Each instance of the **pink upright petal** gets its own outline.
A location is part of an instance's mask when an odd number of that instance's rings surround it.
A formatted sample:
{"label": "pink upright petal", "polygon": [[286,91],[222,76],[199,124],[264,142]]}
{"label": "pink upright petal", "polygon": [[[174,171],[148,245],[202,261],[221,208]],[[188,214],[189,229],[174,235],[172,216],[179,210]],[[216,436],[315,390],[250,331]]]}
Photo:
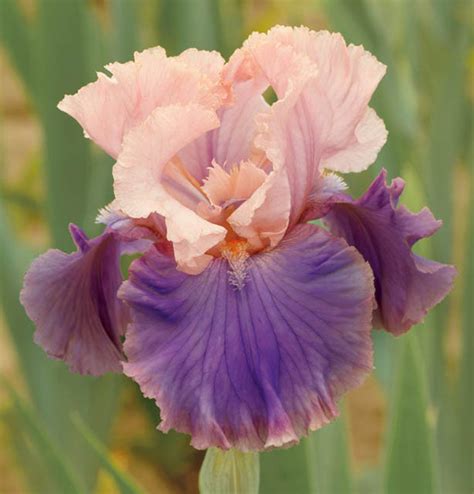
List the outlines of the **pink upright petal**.
{"label": "pink upright petal", "polygon": [[237,166],[232,167],[228,172],[216,163],[210,168],[208,177],[204,182],[202,188],[211,202],[215,205],[221,205],[227,203],[233,202],[237,203],[250,197],[265,181],[267,177],[265,172],[250,161],[246,161]]}
{"label": "pink upright petal", "polygon": [[271,85],[280,99],[271,108],[269,112],[259,115],[259,135],[255,142],[256,146],[263,151],[275,170],[284,168],[290,185],[291,197],[291,224],[295,223],[302,209],[318,170],[326,130],[324,125],[329,109],[323,104],[325,100],[324,95],[319,92],[317,85],[317,66],[306,56],[297,52],[290,46],[286,46],[272,39],[271,35],[254,34],[244,44],[243,48],[232,57],[225,71],[233,73],[236,79],[256,79],[261,91]]}
{"label": "pink upright petal", "polygon": [[290,198],[290,190],[287,175],[281,170],[272,172],[261,186],[234,212],[228,217],[228,222],[236,233],[247,240],[253,249],[273,248],[278,244],[285,234],[288,227],[291,203]]}
{"label": "pink upright petal", "polygon": [[[368,109],[368,104],[377,86],[385,73],[386,67],[361,46],[347,45],[340,34],[323,31],[315,32],[305,27],[296,28],[277,26],[269,31],[267,37],[277,50],[282,50],[281,46],[289,46],[298,53],[303,54],[316,64],[318,72],[318,86],[321,92],[328,100],[331,112],[328,116],[329,133],[324,146],[323,167],[342,172],[361,171],[374,162],[378,152],[386,141],[387,133],[382,120],[378,118],[373,110]],[[259,50],[257,44],[253,50]]]}
{"label": "pink upright petal", "polygon": [[179,150],[209,130],[218,126],[219,122],[215,113],[199,105],[169,106],[156,109],[144,123],[130,132],[125,139],[123,149],[114,168],[114,188],[117,201],[121,209],[131,217],[144,218],[153,213],[158,213],[166,219],[167,239],[173,243],[175,257],[180,268],[189,273],[196,273],[203,270],[211,258],[206,252],[221,241],[226,236],[226,229],[221,226],[213,224],[202,218],[191,209],[182,204],[165,186],[167,166]]}
{"label": "pink upright petal", "polygon": [[327,151],[323,158],[322,165],[323,168],[345,173],[362,171],[375,161],[380,150],[386,142],[388,133],[382,119],[380,119],[372,108],[368,108],[365,114],[355,128],[353,136],[349,138],[346,145],[335,152]]}
{"label": "pink upright petal", "polygon": [[254,81],[250,80],[240,83],[234,81],[233,90],[233,101],[230,105],[222,107],[217,112],[221,123],[219,128],[210,131],[189,145],[178,154],[187,168],[199,181],[207,176],[207,169],[214,160],[222,166],[228,168],[250,158],[253,147],[253,141],[257,131],[256,120],[258,113],[267,111],[268,107]]}
{"label": "pink upright petal", "polygon": [[232,57],[225,69],[225,74],[240,82],[252,80],[261,92],[271,85],[279,99],[267,113],[259,116],[260,133],[255,143],[266,155],[276,169],[286,168],[291,192],[291,207],[290,228],[297,222],[303,210],[308,196],[313,189],[323,167],[341,171],[360,171],[374,161],[379,150],[386,138],[386,132],[382,122],[367,105],[386,68],[361,47],[347,46],[340,35],[323,32],[317,33],[304,28],[292,28],[279,26],[264,34],[254,33]]}
{"label": "pink upright petal", "polygon": [[124,136],[134,127],[142,122],[156,107],[177,104],[197,103],[215,110],[229,98],[228,87],[222,82],[221,73],[224,61],[218,53],[194,50],[189,50],[176,57],[167,57],[163,48],[157,47],[135,54],[134,61],[123,63],[113,63],[106,66],[111,76],[99,73],[97,81],[82,88],[74,96],[67,96],[59,103],[58,107],[75,118],[84,129],[86,134],[113,157],[117,157],[121,149]]}

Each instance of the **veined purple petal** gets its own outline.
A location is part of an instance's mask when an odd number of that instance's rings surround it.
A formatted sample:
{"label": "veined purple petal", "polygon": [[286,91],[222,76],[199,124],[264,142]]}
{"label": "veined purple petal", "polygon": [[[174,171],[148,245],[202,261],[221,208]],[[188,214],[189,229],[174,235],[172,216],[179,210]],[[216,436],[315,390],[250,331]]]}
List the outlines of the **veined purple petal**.
{"label": "veined purple petal", "polygon": [[343,237],[351,245],[355,246],[370,264],[374,273],[378,307],[375,313],[375,324],[380,325],[388,331],[397,335],[407,331],[411,326],[420,322],[431,308],[442,300],[450,290],[456,272],[454,267],[425,259],[412,253],[411,248],[419,240],[435,233],[441,225],[441,221],[436,221],[430,210],[426,207],[416,214],[411,212],[403,206],[397,207],[398,200],[404,188],[404,182],[401,178],[394,179],[389,187],[386,183],[386,171],[382,170],[368,190],[360,199],[354,200],[348,196],[334,205],[325,220],[333,233]]}
{"label": "veined purple petal", "polygon": [[108,231],[91,240],[75,225],[70,225],[70,231],[78,250],[70,255],[55,249],[50,250],[35,260],[26,274],[20,300],[36,326],[35,340],[51,357],[64,360],[73,372],[84,374],[100,375],[106,372],[121,372],[122,351],[120,337],[128,320],[126,307],[117,297],[117,291],[122,281],[119,262],[121,246],[120,238],[116,233]]}
{"label": "veined purple petal", "polygon": [[[144,394],[155,399],[161,410],[162,422],[159,427],[164,432],[171,428],[191,434],[193,446],[199,449],[215,446],[226,449],[257,450],[294,443],[303,435],[327,423],[337,415],[336,399],[345,391],[359,384],[372,367],[371,318],[373,307],[373,280],[370,269],[356,250],[313,225],[299,226],[272,251],[250,257],[244,265],[234,265],[234,273],[225,259],[215,259],[203,273],[192,277],[177,270],[174,261],[153,248],[131,266],[129,281],[123,284],[119,294],[130,305],[132,321],[127,331],[125,346],[128,363],[124,364],[124,372],[139,383]],[[236,287],[236,276],[242,282]]]}

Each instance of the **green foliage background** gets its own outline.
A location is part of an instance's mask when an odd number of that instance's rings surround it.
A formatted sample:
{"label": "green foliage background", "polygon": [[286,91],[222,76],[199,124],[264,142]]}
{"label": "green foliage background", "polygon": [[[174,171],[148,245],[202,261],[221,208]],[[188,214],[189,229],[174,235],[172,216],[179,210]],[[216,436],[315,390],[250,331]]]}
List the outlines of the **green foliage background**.
{"label": "green foliage background", "polygon": [[[370,493],[407,494],[430,493],[467,494],[473,492],[473,381],[474,233],[473,146],[474,51],[472,43],[474,2],[467,0],[0,0],[0,66],[23,94],[25,112],[39,130],[42,142],[21,162],[13,161],[8,152],[11,120],[19,116],[8,111],[8,87],[2,84],[0,127],[0,301],[0,363],[10,357],[11,365],[0,365],[0,492],[80,493],[99,492],[143,492],[174,493],[197,492],[197,473],[203,456],[188,446],[188,437],[173,433],[164,435],[153,429],[160,417],[153,404],[141,397],[134,385],[119,376],[88,378],[71,375],[62,363],[50,361],[32,342],[33,328],[18,301],[23,275],[32,258],[50,245],[67,250],[73,249],[66,227],[70,221],[83,225],[89,234],[96,234],[95,211],[111,199],[111,160],[85,141],[77,124],[56,109],[58,100],[95,78],[94,72],[110,61],[131,59],[133,51],[161,43],[171,55],[189,47],[217,49],[227,56],[254,30],[265,30],[277,23],[340,31],[349,43],[362,44],[389,67],[372,103],[390,131],[388,142],[372,169],[349,180],[354,194],[361,193],[382,166],[388,168],[391,179],[400,174],[408,182],[404,203],[416,210],[426,204],[445,222],[441,231],[419,248],[439,261],[455,263],[459,272],[454,292],[418,327],[399,339],[374,331],[376,358],[375,378],[343,403],[344,412],[338,421],[312,435],[295,448],[261,454],[261,493]],[[361,444],[368,441],[363,432],[372,430],[373,413],[367,413],[380,402],[376,442],[369,460],[361,458]]]}

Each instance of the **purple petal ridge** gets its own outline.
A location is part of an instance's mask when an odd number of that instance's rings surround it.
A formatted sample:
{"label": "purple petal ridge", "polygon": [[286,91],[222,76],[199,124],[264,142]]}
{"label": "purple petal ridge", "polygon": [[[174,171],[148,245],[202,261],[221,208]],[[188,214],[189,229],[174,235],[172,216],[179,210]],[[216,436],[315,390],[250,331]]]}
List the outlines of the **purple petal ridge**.
{"label": "purple petal ridge", "polygon": [[28,315],[36,325],[35,340],[47,353],[51,357],[64,360],[73,372],[84,374],[100,375],[106,372],[121,372],[122,349],[120,339],[128,319],[125,306],[117,297],[117,291],[122,281],[119,262],[120,256],[120,239],[114,232],[106,232],[91,240],[76,225],[70,225],[70,232],[78,250],[70,255],[52,248],[33,262],[25,277],[24,284],[20,297]]}
{"label": "purple petal ridge", "polygon": [[125,350],[128,360],[123,371],[139,383],[144,394],[156,400],[162,414],[161,431],[173,429],[191,434],[193,446],[199,449],[215,446],[225,449],[257,450],[293,444],[303,435],[324,425],[338,414],[336,400],[343,392],[359,384],[372,368],[371,320],[374,294],[372,272],[357,251],[314,225],[297,226],[275,250],[250,257],[247,261],[245,282],[240,289],[232,285],[229,263],[221,258],[215,259],[202,274],[191,276],[177,270],[173,259],[152,248],[131,266],[129,281],[123,284],[119,294],[129,305],[132,321],[127,332]]}
{"label": "purple petal ridge", "polygon": [[404,188],[404,181],[400,178],[394,179],[389,187],[386,182],[386,171],[382,170],[366,192],[360,199],[354,200],[348,196],[341,197],[324,219],[333,233],[344,238],[351,245],[355,246],[371,266],[374,273],[378,309],[374,312],[374,324],[396,335],[406,332],[411,326],[420,322],[431,308],[442,300],[451,289],[456,272],[454,267],[426,259],[415,254],[410,249],[420,239],[433,235],[441,227],[441,221],[436,220],[429,209],[425,208],[416,214],[401,206],[397,207],[399,198]]}

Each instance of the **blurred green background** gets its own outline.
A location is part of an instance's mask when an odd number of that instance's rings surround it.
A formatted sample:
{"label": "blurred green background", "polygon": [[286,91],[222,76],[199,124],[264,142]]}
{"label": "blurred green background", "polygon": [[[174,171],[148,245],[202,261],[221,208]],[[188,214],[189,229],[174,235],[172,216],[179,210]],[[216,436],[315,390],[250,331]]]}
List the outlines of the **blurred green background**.
{"label": "blurred green background", "polygon": [[467,0],[0,0],[0,292],[0,493],[196,493],[197,477],[203,454],[190,448],[188,437],[174,433],[164,435],[154,430],[160,415],[152,403],[141,396],[136,385],[120,376],[82,377],[69,374],[64,364],[50,361],[32,342],[33,327],[17,300],[24,272],[32,258],[50,246],[73,250],[66,226],[71,220],[96,235],[95,212],[111,199],[111,160],[85,140],[78,125],[55,108],[60,99],[91,80],[106,62],[130,60],[134,51],[160,44],[173,55],[189,47],[220,50],[226,57],[254,30],[265,30],[277,23],[340,31],[349,43],[362,44],[389,67],[372,103],[389,130],[389,140],[372,169],[349,180],[353,193],[360,194],[383,165],[392,179],[399,174],[408,181],[404,203],[416,210],[427,204],[445,224],[432,240],[423,242],[419,251],[443,262],[455,263],[459,271],[454,291],[419,327],[397,339],[375,331],[376,370],[364,385],[344,398],[342,417],[292,449],[261,454],[261,493],[392,493],[409,494],[430,493],[467,494],[473,492],[473,447],[474,277],[473,102],[474,96],[473,1]]}

